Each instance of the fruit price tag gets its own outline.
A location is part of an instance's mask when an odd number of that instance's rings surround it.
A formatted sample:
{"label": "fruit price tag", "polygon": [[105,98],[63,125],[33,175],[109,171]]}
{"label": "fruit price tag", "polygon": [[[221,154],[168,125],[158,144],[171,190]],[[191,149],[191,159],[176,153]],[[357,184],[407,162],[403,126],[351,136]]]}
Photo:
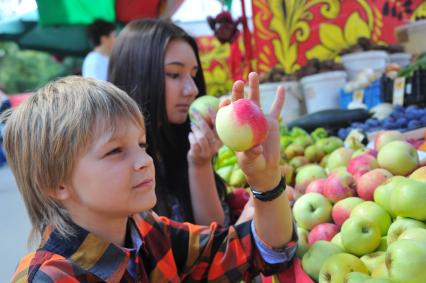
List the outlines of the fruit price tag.
{"label": "fruit price tag", "polygon": [[394,80],[393,93],[393,105],[399,105],[403,106],[404,102],[404,97],[405,81],[405,77],[399,77]]}
{"label": "fruit price tag", "polygon": [[363,103],[364,97],[364,90],[362,89],[363,90],[358,90],[354,91],[352,99],[353,102],[356,102]]}

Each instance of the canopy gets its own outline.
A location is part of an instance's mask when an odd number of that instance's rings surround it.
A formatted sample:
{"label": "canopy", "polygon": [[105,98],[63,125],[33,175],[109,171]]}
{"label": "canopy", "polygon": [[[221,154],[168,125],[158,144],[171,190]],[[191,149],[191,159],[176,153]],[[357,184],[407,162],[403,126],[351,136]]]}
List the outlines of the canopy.
{"label": "canopy", "polygon": [[122,25],[134,19],[146,17],[153,18],[163,17],[168,18],[176,11],[183,2],[183,0],[99,0],[95,1],[91,0],[37,0],[38,10],[17,18],[7,19],[0,23],[0,40],[12,40],[18,43],[21,48],[44,51],[63,56],[69,55],[78,56],[83,56],[89,52],[92,48],[89,43],[86,32],[86,26],[91,23],[96,19],[102,19]]}

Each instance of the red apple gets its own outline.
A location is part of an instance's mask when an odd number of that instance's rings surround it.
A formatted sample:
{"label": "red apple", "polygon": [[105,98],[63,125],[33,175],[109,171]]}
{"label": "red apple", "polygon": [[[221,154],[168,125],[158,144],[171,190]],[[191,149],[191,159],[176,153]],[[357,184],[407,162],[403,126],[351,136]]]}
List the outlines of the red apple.
{"label": "red apple", "polygon": [[324,188],[323,193],[326,198],[333,203],[335,203],[340,200],[349,197],[354,196],[355,192],[355,181],[353,177],[349,173],[341,172],[333,172],[327,179]]}
{"label": "red apple", "polygon": [[310,245],[314,244],[315,242],[320,240],[331,241],[331,240],[339,231],[339,226],[335,224],[331,223],[322,223],[317,225],[309,232],[308,237],[308,241]]}
{"label": "red apple", "polygon": [[340,226],[348,219],[350,215],[352,210],[358,205],[364,201],[360,198],[356,197],[348,197],[350,198],[346,198],[339,201],[333,206],[332,211],[332,218],[335,224],[339,225]]}
{"label": "red apple", "polygon": [[353,158],[349,161],[347,169],[349,173],[351,173],[355,179],[356,179],[366,173],[374,169],[379,168],[379,165],[376,159],[372,155],[368,154],[364,153],[366,154],[363,154]]}
{"label": "red apple", "polygon": [[357,185],[356,189],[359,197],[365,200],[374,200],[374,193],[375,189],[383,183],[389,178],[393,176],[390,172],[384,169],[378,168],[364,174],[357,179]]}
{"label": "red apple", "polygon": [[324,178],[320,178],[322,179],[317,179],[313,181],[307,186],[305,191],[306,193],[311,192],[323,193],[324,185],[325,187],[326,179]]}
{"label": "red apple", "polygon": [[224,144],[234,151],[246,151],[254,146],[262,143],[267,138],[268,130],[268,123],[265,116],[259,106],[249,99],[240,99],[218,109],[216,117],[216,129],[219,137]]}

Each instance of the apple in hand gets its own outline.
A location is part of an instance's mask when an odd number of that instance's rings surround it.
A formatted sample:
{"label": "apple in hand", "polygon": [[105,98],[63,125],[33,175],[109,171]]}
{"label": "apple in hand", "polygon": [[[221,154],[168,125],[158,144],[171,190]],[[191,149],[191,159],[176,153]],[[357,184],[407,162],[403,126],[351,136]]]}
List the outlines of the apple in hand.
{"label": "apple in hand", "polygon": [[376,159],[376,158],[369,154],[364,154],[360,155],[351,159],[348,164],[347,169],[349,173],[353,175],[355,179],[356,179],[366,173],[374,169],[379,168],[379,165]]}
{"label": "apple in hand", "polygon": [[341,173],[335,172],[330,174],[327,179],[323,191],[323,195],[329,200],[333,203],[335,203],[343,199],[353,196],[355,192],[355,181],[350,173]]}
{"label": "apple in hand", "polygon": [[422,166],[413,172],[409,177],[411,179],[413,179],[419,181],[426,182],[426,166]]}
{"label": "apple in hand", "polygon": [[374,252],[363,256],[361,257],[360,258],[366,266],[368,269],[370,273],[381,264],[385,262],[385,252],[383,251],[377,251],[379,252]]}
{"label": "apple in hand", "polygon": [[194,115],[194,111],[198,111],[201,115],[207,122],[210,121],[209,114],[209,110],[215,113],[218,111],[220,101],[217,97],[206,95],[199,97],[192,102],[189,109],[189,116],[191,121],[195,123],[196,119]]}
{"label": "apple in hand", "polygon": [[387,238],[387,242],[388,246],[390,245],[397,240],[402,233],[409,229],[414,228],[426,228],[426,224],[420,221],[408,218],[398,218],[391,224],[388,230]]}
{"label": "apple in hand", "polygon": [[267,137],[269,128],[267,120],[259,106],[249,99],[239,99],[227,105],[220,107],[216,116],[216,130],[219,137],[226,146],[235,151],[245,151],[253,147],[253,146],[261,144]]}
{"label": "apple in hand", "polygon": [[318,193],[308,193],[298,198],[294,204],[293,209],[293,214],[296,222],[299,227],[310,230],[315,226],[321,223],[325,223],[331,221],[331,211],[332,207],[329,201],[322,195]]}
{"label": "apple in hand", "polygon": [[378,168],[364,174],[357,179],[357,185],[356,190],[359,197],[365,200],[374,200],[374,192],[377,187],[383,183],[389,178],[393,176],[390,172],[384,169]]}
{"label": "apple in hand", "polygon": [[302,262],[302,266],[304,271],[313,279],[317,282],[319,278],[320,269],[327,258],[332,255],[343,252],[341,248],[330,242],[321,240],[314,243],[306,253],[303,257]]}
{"label": "apple in hand", "polygon": [[351,213],[350,217],[357,216],[370,220],[375,223],[379,226],[381,232],[381,236],[386,235],[390,226],[392,221],[390,216],[385,209],[378,204],[374,202],[370,201],[365,201],[354,208]]}
{"label": "apple in hand", "polygon": [[401,239],[403,240],[398,240],[388,247],[386,254],[386,265],[389,275],[389,279],[394,283],[422,283],[426,282],[426,243],[424,242],[413,240]]}
{"label": "apple in hand", "polygon": [[425,242],[426,244],[426,229],[422,228],[412,228],[405,230],[398,238],[398,240],[403,239],[415,240]]}
{"label": "apple in hand", "polygon": [[341,229],[341,238],[344,249],[348,252],[355,255],[360,256],[370,253],[376,250],[380,243],[381,239],[381,235],[379,226],[375,223],[368,219],[362,217],[356,216],[352,216],[344,222]]}
{"label": "apple in hand", "polygon": [[332,211],[332,218],[334,223],[340,226],[348,219],[350,215],[352,210],[358,205],[365,201],[357,197],[348,197],[350,198],[346,198],[339,201],[333,206]]}
{"label": "apple in hand", "polygon": [[323,264],[320,270],[319,283],[343,283],[345,278],[349,272],[360,272],[368,275],[368,270],[364,263],[357,257],[351,254],[345,253],[338,253],[328,257]]}
{"label": "apple in hand", "polygon": [[329,157],[327,161],[326,169],[330,172],[334,170],[335,168],[343,166],[347,166],[347,165],[352,157],[353,151],[352,149],[341,147],[332,152]]}
{"label": "apple in hand", "polygon": [[331,241],[331,240],[339,231],[339,226],[335,224],[331,223],[322,223],[317,225],[309,232],[308,239],[310,245],[311,245],[320,240]]}
{"label": "apple in hand", "polygon": [[394,175],[398,175],[405,176],[413,172],[417,167],[419,163],[419,158],[416,149],[410,144],[406,142],[402,141],[394,141],[387,144],[380,149],[377,160],[381,168],[386,169]]}
{"label": "apple in hand", "polygon": [[403,141],[405,140],[403,134],[398,131],[382,131],[375,136],[374,140],[374,144],[375,150],[379,151],[384,145],[393,141]]}
{"label": "apple in hand", "polygon": [[398,216],[407,217],[422,221],[426,221],[426,183],[419,181],[413,179],[405,178],[405,180],[400,181],[398,186],[393,190],[390,201],[390,207],[394,214]]}
{"label": "apple in hand", "polygon": [[309,183],[309,184],[306,188],[305,192],[307,193],[312,192],[316,192],[322,194],[323,192],[324,187],[326,182],[326,179],[324,178],[320,178],[322,179],[317,179]]}

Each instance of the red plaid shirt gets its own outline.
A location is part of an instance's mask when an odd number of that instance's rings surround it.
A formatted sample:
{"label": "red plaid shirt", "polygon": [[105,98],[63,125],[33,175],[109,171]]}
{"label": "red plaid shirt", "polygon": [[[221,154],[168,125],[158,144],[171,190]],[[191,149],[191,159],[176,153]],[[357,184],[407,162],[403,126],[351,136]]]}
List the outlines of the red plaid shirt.
{"label": "red plaid shirt", "polygon": [[[273,274],[285,268],[291,263],[291,259],[279,264],[269,264],[265,262],[255,246],[249,222],[223,229],[213,222],[209,227],[171,221],[164,217],[159,217],[150,213],[145,213],[143,217],[136,215],[128,219],[130,224],[135,226],[139,233],[143,243],[133,256],[128,250],[115,245],[75,225],[76,235],[68,239],[64,239],[55,230],[47,235],[44,244],[37,250],[31,253],[21,260],[11,282],[136,282],[179,282],[183,281],[188,282],[210,281],[215,282],[234,282],[242,279],[249,280],[261,272],[265,274]],[[127,269],[131,255],[136,264],[136,278],[132,277]],[[291,248],[297,242],[293,241],[287,245]],[[293,239],[296,240],[295,232]]]}

